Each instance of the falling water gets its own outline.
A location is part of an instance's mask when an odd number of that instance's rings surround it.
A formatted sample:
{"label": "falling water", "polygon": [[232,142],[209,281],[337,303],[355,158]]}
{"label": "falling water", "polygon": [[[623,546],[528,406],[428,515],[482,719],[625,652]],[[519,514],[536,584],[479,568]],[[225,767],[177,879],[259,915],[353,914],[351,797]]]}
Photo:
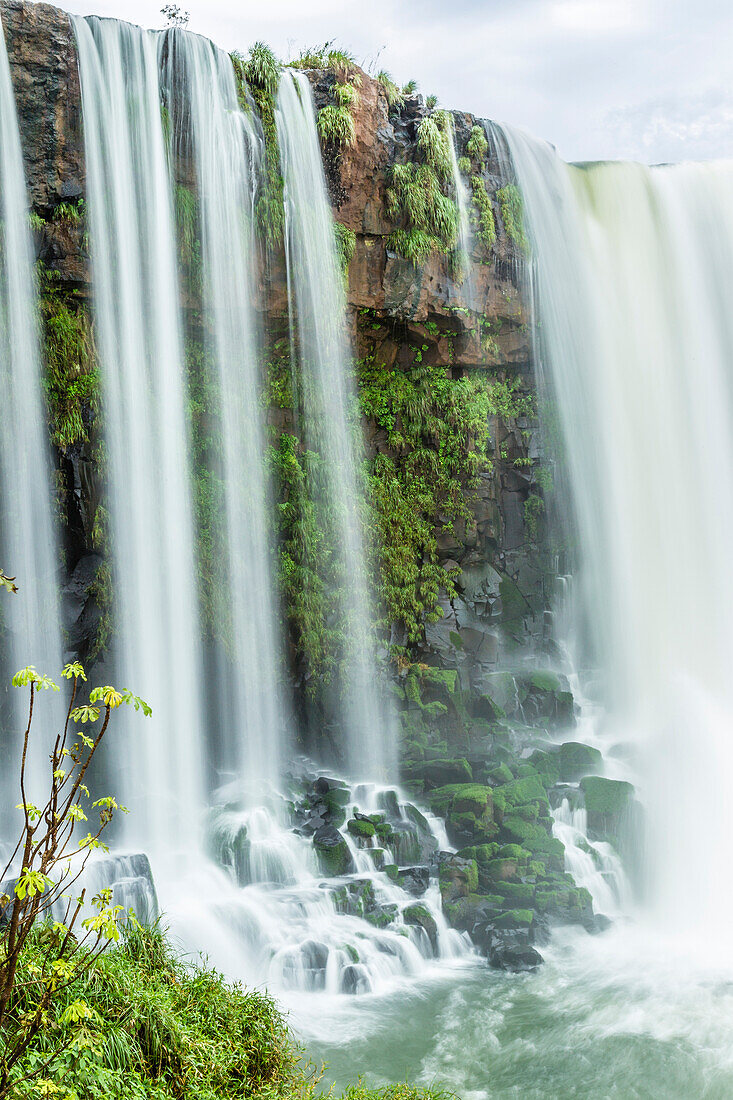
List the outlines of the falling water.
{"label": "falling water", "polygon": [[[0,566],[7,575],[17,575],[18,594],[1,593],[0,619],[7,633],[3,677],[30,663],[58,679],[62,662],[62,646],[57,597],[57,549],[52,522],[51,467],[42,397],[32,253],[26,190],[16,110],[4,35],[0,32],[0,214],[2,218],[0,252]],[[13,689],[1,720],[8,725],[8,737],[3,744],[16,744],[27,719],[27,695]],[[43,799],[42,770],[47,752],[36,731],[29,761],[30,795]],[[16,770],[14,757],[12,766],[2,768],[3,775],[13,786],[12,796],[3,784],[3,806],[15,805]],[[47,706],[43,717],[51,717]],[[3,682],[3,695],[9,687]]]}
{"label": "falling water", "polygon": [[339,557],[340,573],[334,594],[346,640],[339,685],[341,718],[346,735],[346,765],[351,775],[384,779],[396,776],[396,744],[390,714],[380,692],[375,660],[374,615],[369,596],[360,503],[364,495],[358,476],[362,458],[357,426],[351,423],[355,401],[352,360],[346,332],[343,283],[338,268],[332,214],[328,200],[311,87],[305,73],[284,73],[278,96],[277,124],[285,189],[287,259],[292,312],[297,313],[297,335],[295,353],[302,387],[301,404],[306,446],[323,458],[323,487],[317,505],[322,524],[331,530]]}
{"label": "falling water", "polygon": [[511,130],[505,131],[523,196],[534,256],[533,269],[543,357],[560,416],[579,535],[585,620],[591,624],[593,651],[605,674],[606,738],[636,743],[639,752],[638,769],[651,832],[647,870],[657,923],[689,932],[712,947],[728,919],[732,887],[727,848],[733,828],[733,808],[728,789],[733,757],[733,572],[730,568],[733,520],[733,321],[727,294],[733,279],[733,165],[726,163],[649,168],[628,164],[565,166],[549,147]]}
{"label": "falling water", "polygon": [[470,197],[467,186],[459,169],[455,145],[455,129],[452,115],[449,127],[449,146],[452,182],[458,213],[458,262],[460,275],[459,282],[463,284],[462,288],[466,306],[470,309],[476,308],[476,298],[472,268],[473,235],[470,217]]}
{"label": "falling water", "polygon": [[227,696],[219,712],[225,764],[248,785],[255,803],[261,798],[263,786],[275,788],[282,768],[283,705],[277,682],[276,614],[268,542],[271,537],[270,507],[264,464],[265,453],[259,363],[260,342],[254,305],[256,283],[253,205],[256,192],[261,141],[250,116],[240,109],[231,59],[206,39],[177,29],[167,34],[162,81],[173,112],[174,144],[179,156],[194,163],[202,245],[205,342],[218,383],[220,406],[216,413],[220,424],[225,533],[218,608],[225,623],[233,669],[222,678]]}
{"label": "falling water", "polygon": [[126,740],[114,753],[121,795],[131,809],[131,831],[153,855],[187,853],[197,847],[204,799],[200,661],[179,297],[170,187],[159,92],[157,35],[115,20],[72,17],[78,48],[83,103],[94,299],[103,384],[104,420],[109,456],[109,504],[116,601],[115,675],[154,706],[152,729],[134,716],[125,729],[111,735]]}

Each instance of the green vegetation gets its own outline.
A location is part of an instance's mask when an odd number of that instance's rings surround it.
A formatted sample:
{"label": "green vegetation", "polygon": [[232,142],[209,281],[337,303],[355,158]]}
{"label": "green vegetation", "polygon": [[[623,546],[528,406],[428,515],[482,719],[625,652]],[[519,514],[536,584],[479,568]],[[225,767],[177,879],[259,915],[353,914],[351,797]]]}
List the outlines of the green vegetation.
{"label": "green vegetation", "polygon": [[438,105],[438,97],[435,95],[428,95],[426,98],[426,108],[431,111],[436,109]]}
{"label": "green vegetation", "polygon": [[[161,926],[144,929],[132,922],[123,929],[119,945],[94,960],[84,976],[71,983],[51,1005],[44,1028],[23,1066],[42,1064],[56,1034],[64,1034],[73,1045],[43,1078],[15,1089],[14,1098],[56,1097],[60,1100],[216,1100],[316,1100],[323,1095],[320,1082],[323,1071],[308,1061],[274,1001],[266,994],[226,982],[221,975],[203,965],[186,965],[177,958]],[[360,1083],[347,1088],[341,1100],[449,1100],[449,1094],[440,1089],[418,1089],[402,1083],[375,1090]],[[28,991],[17,1001],[9,1034],[20,1014],[33,1006],[33,975],[43,959],[43,945],[51,932],[40,928],[22,957],[21,976],[30,983]]]}
{"label": "green vegetation", "polygon": [[508,184],[497,191],[497,197],[499,201],[502,218],[507,235],[523,252],[528,253],[529,245],[524,229],[523,206],[522,196],[515,184]]}
{"label": "green vegetation", "polygon": [[363,413],[387,431],[390,454],[377,454],[370,480],[380,550],[381,596],[389,620],[404,623],[411,642],[420,639],[424,615],[431,622],[438,618],[437,597],[441,587],[454,591],[452,579],[439,565],[435,527],[440,513],[447,530],[457,518],[469,515],[464,492],[473,485],[479,472],[487,467],[488,415],[491,409],[491,393],[485,379],[478,375],[452,380],[444,368],[426,365],[418,351],[414,364],[406,370],[389,369],[372,357],[359,364],[360,397]]}
{"label": "green vegetation", "polygon": [[471,177],[472,199],[472,204],[474,212],[474,228],[476,235],[488,252],[496,241],[496,229],[492,205],[483,180],[480,176],[474,175]]}
{"label": "green vegetation", "polygon": [[402,96],[412,96],[416,94],[418,90],[419,86],[417,80],[411,79],[407,82],[406,82],[402,89]]}
{"label": "green vegetation", "polygon": [[275,102],[279,83],[281,66],[269,47],[260,41],[251,46],[247,59],[235,52],[231,56],[239,89],[240,102],[246,110],[246,89],[249,88],[262,124],[265,141],[265,186],[259,190],[255,205],[255,222],[258,233],[269,248],[273,248],[282,240],[284,223],[283,192],[283,181],[280,166],[279,149],[275,117]]}
{"label": "green vegetation", "polygon": [[328,104],[319,110],[317,118],[317,125],[319,136],[323,144],[338,149],[352,146],[356,138],[355,126],[350,107],[342,104]]}
{"label": "green vegetation", "polygon": [[377,80],[384,90],[386,96],[389,109],[397,111],[404,105],[404,95],[387,71],[381,70],[377,76]]}
{"label": "green vegetation", "polygon": [[86,309],[71,295],[65,294],[57,284],[56,275],[39,262],[40,303],[42,320],[42,349],[45,368],[44,387],[47,401],[53,444],[64,450],[88,438],[83,415],[90,409],[97,413],[99,406],[99,375],[90,322]]}
{"label": "green vegetation", "polygon": [[488,142],[484,131],[482,127],[478,125],[474,125],[466,145],[466,155],[480,167],[484,166],[485,161],[488,150]]}
{"label": "green vegetation", "polygon": [[82,197],[75,202],[68,202],[64,201],[57,205],[53,211],[52,220],[55,222],[70,225],[78,225],[82,223],[86,215],[86,206],[85,201]]}
{"label": "green vegetation", "polygon": [[[19,779],[22,819],[19,837],[0,876],[10,892],[0,896],[0,1039],[0,1098],[50,1094],[39,1091],[39,1079],[57,1075],[64,1061],[70,1061],[85,1044],[87,1026],[95,1015],[85,1000],[76,997],[65,1002],[65,994],[86,977],[109,943],[119,940],[118,920],[123,907],[112,904],[112,889],[101,890],[85,913],[85,889],[76,898],[70,893],[96,849],[108,850],[100,839],[118,811],[126,812],[111,795],[92,801],[85,779],[116,708],[128,704],[149,717],[153,711],[141,698],[107,685],[87,691],[85,670],[79,662],[65,665],[61,675],[71,683],[65,720],[54,741],[50,756],[49,787],[45,803],[38,805],[26,800],[26,763],[39,692],[61,690],[49,676],[38,674],[32,665],[20,670],[11,680],[15,689],[28,689],[28,717],[23,736]],[[56,1028],[49,1028],[49,1014],[61,1007]],[[79,841],[77,829],[90,829]]]}
{"label": "green vegetation", "polygon": [[458,216],[455,204],[445,191],[451,174],[450,135],[450,118],[445,111],[435,111],[432,115],[423,119],[418,127],[417,150],[420,161],[394,165],[386,195],[387,214],[396,227],[387,239],[387,247],[416,265],[422,263],[433,253],[447,253],[455,246],[458,230]]}
{"label": "green vegetation", "polygon": [[316,691],[319,683],[329,683],[336,666],[343,639],[339,627],[328,617],[329,593],[344,580],[337,575],[337,554],[328,537],[329,526],[320,522],[319,510],[315,502],[320,497],[319,486],[323,476],[323,459],[315,452],[302,449],[297,436],[283,432],[269,449],[276,490],[279,544],[279,579],[281,595],[297,649],[309,670],[308,691]]}
{"label": "green vegetation", "polygon": [[348,286],[348,276],[349,266],[355,252],[356,246],[356,233],[348,227],[338,222],[334,222],[334,227],[337,252],[340,268],[345,282]]}

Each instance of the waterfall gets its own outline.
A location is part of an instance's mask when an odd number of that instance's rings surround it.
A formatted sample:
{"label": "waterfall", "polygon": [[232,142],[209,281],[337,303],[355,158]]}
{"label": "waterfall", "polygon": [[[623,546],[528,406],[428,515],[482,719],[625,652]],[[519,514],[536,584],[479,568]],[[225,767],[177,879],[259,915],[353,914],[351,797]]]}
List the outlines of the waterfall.
{"label": "waterfall", "polygon": [[646,872],[656,921],[707,939],[717,950],[727,921],[732,884],[726,845],[733,829],[733,806],[728,789],[733,757],[733,573],[730,567],[733,523],[733,318],[727,293],[733,279],[733,164],[723,163],[648,168],[632,164],[565,165],[549,147],[513,130],[505,130],[523,199],[533,254],[532,273],[541,337],[539,349],[560,420],[581,554],[582,617],[591,627],[586,639],[605,676],[606,740],[635,743],[642,798],[647,808],[650,834]]}
{"label": "waterfall", "polygon": [[255,804],[262,798],[262,786],[275,787],[281,774],[284,705],[278,686],[276,611],[269,547],[272,534],[270,498],[264,468],[265,447],[260,377],[261,340],[254,306],[256,290],[253,206],[257,186],[261,139],[250,116],[240,109],[231,59],[206,39],[177,29],[167,34],[162,79],[173,114],[173,145],[181,159],[192,161],[197,193],[202,250],[204,341],[220,398],[215,415],[221,437],[219,475],[223,481],[224,532],[217,613],[225,623],[231,666],[219,676],[226,697],[217,714],[225,764],[249,787]]}
{"label": "waterfall", "polygon": [[152,854],[170,859],[197,848],[205,794],[200,652],[187,437],[185,380],[171,193],[159,93],[157,35],[115,20],[72,17],[78,49],[83,104],[94,301],[102,377],[104,420],[108,453],[110,531],[115,597],[114,674],[121,686],[132,688],[153,706],[153,720],[147,727],[136,715],[112,733],[116,792],[130,808],[131,833]]}
{"label": "waterfall", "polygon": [[[50,452],[41,386],[37,314],[27,196],[15,104],[5,40],[0,27],[0,215],[2,219],[0,253],[0,568],[17,578],[18,594],[0,593],[0,620],[4,630],[3,688],[3,744],[16,746],[27,721],[27,693],[10,688],[9,676],[28,663],[57,679],[63,662],[57,588],[58,549],[53,528]],[[48,745],[40,743],[42,723],[37,721],[29,755],[28,795],[31,800],[45,802],[43,777],[47,761]],[[15,753],[11,761],[3,759],[2,807],[17,804],[17,773]],[[43,723],[50,738],[55,732],[51,720],[56,713],[44,698]],[[13,831],[14,811],[8,827]],[[3,820],[0,833],[6,832]]]}
{"label": "waterfall", "polygon": [[476,295],[472,267],[473,234],[470,217],[470,197],[468,189],[459,169],[455,145],[455,122],[451,114],[449,130],[449,147],[452,183],[458,214],[458,244],[459,282],[463,284],[463,294],[468,309],[476,309]]}
{"label": "waterfall", "polygon": [[322,476],[311,481],[321,526],[332,534],[338,559],[334,595],[339,624],[344,634],[343,656],[336,690],[339,694],[337,708],[346,736],[346,765],[350,775],[383,779],[394,777],[396,766],[396,737],[389,711],[383,700],[375,663],[374,615],[369,592],[360,502],[365,495],[360,479],[362,452],[354,410],[356,402],[351,352],[347,338],[343,282],[338,267],[332,214],[329,204],[310,84],[304,73],[284,73],[278,94],[277,125],[285,190],[286,244],[291,310],[297,317],[293,351],[300,381],[300,406],[305,446],[322,458]]}

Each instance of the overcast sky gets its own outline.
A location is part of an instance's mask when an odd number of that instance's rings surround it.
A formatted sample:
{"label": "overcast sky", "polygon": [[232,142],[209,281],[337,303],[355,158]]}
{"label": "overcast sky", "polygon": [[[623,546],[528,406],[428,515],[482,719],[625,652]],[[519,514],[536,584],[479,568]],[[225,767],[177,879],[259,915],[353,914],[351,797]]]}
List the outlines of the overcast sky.
{"label": "overcast sky", "polygon": [[[628,157],[650,162],[733,157],[733,0],[257,0],[181,0],[181,6],[190,12],[189,29],[208,35],[223,47],[246,52],[250,43],[262,39],[286,60],[304,48],[331,39],[348,50],[369,70],[387,69],[400,84],[414,77],[424,94],[437,94],[441,104],[523,127],[555,144],[567,160]],[[161,0],[71,0],[60,5],[76,13],[112,15],[153,27],[162,26]]]}

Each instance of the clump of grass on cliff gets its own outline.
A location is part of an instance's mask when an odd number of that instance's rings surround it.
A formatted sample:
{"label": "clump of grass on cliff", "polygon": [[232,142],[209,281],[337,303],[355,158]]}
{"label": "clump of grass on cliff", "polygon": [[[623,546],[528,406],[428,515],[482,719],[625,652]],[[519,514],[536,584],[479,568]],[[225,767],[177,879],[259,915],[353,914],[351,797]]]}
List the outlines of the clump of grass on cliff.
{"label": "clump of grass on cliff", "polygon": [[42,348],[45,371],[44,382],[53,443],[63,450],[88,439],[84,418],[86,410],[98,410],[100,382],[90,320],[85,307],[57,285],[55,274],[39,262],[38,269],[42,323]]}
{"label": "clump of grass on cliff", "polygon": [[[16,1067],[14,1100],[47,1096],[63,1100],[236,1100],[312,1100],[321,1095],[319,1069],[308,1061],[274,1001],[268,995],[228,983],[207,965],[186,965],[177,958],[161,927],[143,928],[128,925],[118,946],[100,955],[80,978],[64,988],[51,1005],[44,1028],[24,1062]],[[17,989],[0,1042],[6,1040],[34,1005],[36,968],[44,961],[50,929],[39,928],[21,959]],[[358,1084],[344,1093],[347,1100],[442,1100],[443,1093],[400,1085],[374,1091]],[[58,1037],[70,1039],[62,1054],[53,1057]],[[49,1063],[33,1081],[22,1081],[25,1074]]]}
{"label": "clump of grass on cliff", "polygon": [[260,236],[271,249],[282,240],[284,223],[283,188],[275,114],[276,98],[282,66],[268,45],[262,42],[255,42],[246,57],[235,52],[231,56],[237,82],[240,103],[244,109],[248,109],[247,91],[251,94],[261,121],[265,142],[264,186],[259,191],[255,206],[255,223]]}
{"label": "clump of grass on cliff", "polygon": [[387,241],[388,248],[415,264],[423,263],[432,253],[446,253],[455,247],[458,231],[458,216],[455,202],[447,193],[447,185],[451,175],[450,118],[445,111],[437,111],[423,118],[418,128],[417,143],[417,161],[393,165],[386,197],[387,216],[396,224]]}

